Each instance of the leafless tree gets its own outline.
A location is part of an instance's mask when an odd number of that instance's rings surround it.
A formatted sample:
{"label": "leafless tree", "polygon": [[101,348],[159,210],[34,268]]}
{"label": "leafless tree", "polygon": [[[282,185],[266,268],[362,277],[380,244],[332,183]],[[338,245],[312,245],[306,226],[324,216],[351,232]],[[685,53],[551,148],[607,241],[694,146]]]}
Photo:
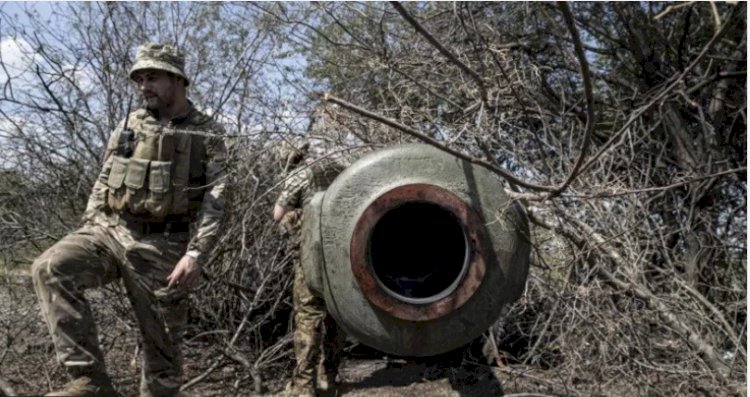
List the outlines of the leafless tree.
{"label": "leafless tree", "polygon": [[[0,144],[4,153],[0,178],[0,256],[5,266],[27,263],[44,247],[75,226],[98,167],[101,148],[112,128],[136,102],[126,75],[136,46],[146,40],[176,42],[191,55],[187,71],[195,83],[191,98],[227,125],[232,149],[232,186],[226,229],[212,254],[203,285],[195,295],[187,346],[201,364],[191,371],[187,388],[218,377],[233,388],[264,385],[265,373],[289,365],[289,261],[268,214],[281,179],[267,149],[276,141],[308,132],[351,161],[361,152],[393,143],[423,141],[487,168],[507,181],[509,194],[524,205],[533,224],[534,264],[524,296],[492,330],[497,359],[513,385],[539,385],[556,394],[731,394],[745,388],[746,304],[746,4],[721,3],[346,3],[97,3],[53,5],[50,16],[30,14],[22,21],[0,6],[0,37],[20,50],[22,62],[10,61],[5,44],[0,55]],[[111,331],[109,356],[134,349],[138,342]],[[109,324],[131,324],[124,301],[109,308]],[[9,349],[0,364],[17,363],[20,356]],[[40,391],[10,376],[17,390]],[[235,366],[241,370],[228,375],[216,369]],[[14,322],[7,323],[3,332],[13,336]],[[44,365],[53,369],[49,351]]]}

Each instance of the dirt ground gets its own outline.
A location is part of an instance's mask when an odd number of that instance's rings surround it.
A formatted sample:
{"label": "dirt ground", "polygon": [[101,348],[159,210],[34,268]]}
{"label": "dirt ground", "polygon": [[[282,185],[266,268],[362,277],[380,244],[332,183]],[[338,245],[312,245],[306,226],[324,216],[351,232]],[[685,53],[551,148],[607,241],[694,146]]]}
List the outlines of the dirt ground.
{"label": "dirt ground", "polygon": [[[534,381],[533,377],[527,378],[517,369],[482,366],[467,368],[424,364],[395,359],[350,359],[344,361],[340,373],[339,384],[335,390],[319,394],[323,397],[477,397],[500,396],[513,393],[535,393],[540,396],[547,395],[557,395],[550,386]],[[289,373],[279,373],[277,378],[264,385],[265,390],[259,394],[254,392],[251,382],[246,382],[238,388],[230,387],[229,383],[214,379],[187,391],[186,396],[251,396],[286,397],[284,385]],[[224,376],[232,374],[228,371]]]}
{"label": "dirt ground", "polygon": [[[348,358],[342,365],[337,391],[327,393],[322,396],[371,397],[443,397],[502,396],[503,392],[534,391],[552,395],[551,390],[541,390],[531,382],[511,381],[514,376],[496,367],[478,366],[470,368],[441,366],[437,364],[426,364],[389,358],[375,359]],[[23,337],[23,341],[14,342],[14,352],[6,355],[0,376],[10,385],[17,395],[41,395],[66,381],[63,371],[54,360],[53,348],[44,328],[36,327]],[[185,392],[184,396],[254,396],[285,397],[284,388],[289,373],[264,374],[263,393],[254,393],[253,383],[241,367],[230,365],[220,366]],[[117,346],[113,346],[106,354],[108,371],[122,396],[138,396],[139,360],[135,354],[135,340],[129,341],[123,338]],[[212,363],[201,360],[202,354],[195,345],[186,350],[185,374],[187,379],[192,379],[205,373]],[[121,347],[131,346],[132,350]]]}
{"label": "dirt ground", "polygon": [[[497,369],[485,365],[473,366],[461,365],[447,366],[440,362],[416,362],[390,357],[376,357],[353,353],[350,345],[350,353],[342,365],[338,388],[326,395],[355,397],[378,396],[437,396],[489,396],[502,395],[502,379],[508,378]],[[52,342],[41,316],[28,275],[22,274],[10,279],[5,277],[0,293],[0,339],[4,342],[0,353],[0,389],[12,391],[14,395],[30,396],[43,394],[64,384],[67,380],[63,370],[56,361]],[[290,372],[285,368],[276,373],[262,373],[262,393],[255,393],[253,379],[242,367],[220,355],[211,353],[216,347],[197,338],[186,343],[183,349],[185,380],[195,382],[185,392],[185,396],[282,396]],[[100,343],[105,351],[107,369],[118,391],[124,396],[136,396],[138,392],[140,358],[137,349],[138,330],[132,320],[116,315],[118,303],[104,302],[100,291],[87,292],[100,330]]]}
{"label": "dirt ground", "polygon": [[[368,397],[422,397],[427,396],[442,397],[499,396],[506,392],[519,390],[552,393],[526,381],[519,383],[520,377],[513,374],[516,370],[479,365],[453,363],[449,365],[436,361],[408,361],[398,358],[358,354],[350,346],[348,355],[342,365],[338,388],[324,396]],[[19,277],[10,282],[6,281],[0,290],[0,339],[4,343],[0,355],[0,389],[13,391],[12,395],[27,396],[41,395],[64,384],[67,380],[62,368],[56,362],[53,345],[41,316],[31,284],[27,277]],[[252,378],[242,366],[211,352],[216,350],[214,345],[194,340],[186,343],[183,349],[185,358],[184,367],[186,380],[195,382],[185,391],[185,396],[257,396],[282,397],[289,374],[288,369],[282,369],[275,373],[263,373],[262,392],[256,394]],[[137,329],[133,323],[116,315],[117,305],[103,304],[101,296],[94,292],[89,295],[100,330],[100,342],[105,351],[107,369],[118,391],[124,396],[138,396],[140,358],[137,349]]]}
{"label": "dirt ground", "polygon": [[[616,377],[597,379],[588,374],[571,371],[563,366],[552,368],[517,365],[490,366],[471,355],[454,356],[452,360],[430,359],[408,361],[402,358],[390,357],[350,344],[341,369],[338,389],[322,397],[454,397],[518,395],[530,396],[618,396],[633,395],[653,397],[668,395],[717,395],[700,388],[705,380],[694,378],[687,382],[682,374],[667,374],[640,384],[632,384]],[[19,277],[9,282],[6,276],[0,287],[0,390],[12,390],[12,395],[39,396],[64,384],[67,380],[62,368],[57,364],[51,339],[41,316],[31,284],[27,277]],[[184,378],[189,385],[183,396],[256,396],[283,397],[291,366],[291,353],[278,360],[272,370],[262,370],[260,376],[261,393],[256,392],[256,383],[245,367],[221,353],[221,347],[207,339],[194,336],[184,342]],[[138,352],[138,331],[134,321],[116,313],[128,313],[127,302],[113,302],[102,299],[101,291],[89,294],[100,331],[100,343],[105,353],[107,370],[121,396],[137,396],[140,376],[140,356]],[[664,385],[675,386],[665,394]]]}

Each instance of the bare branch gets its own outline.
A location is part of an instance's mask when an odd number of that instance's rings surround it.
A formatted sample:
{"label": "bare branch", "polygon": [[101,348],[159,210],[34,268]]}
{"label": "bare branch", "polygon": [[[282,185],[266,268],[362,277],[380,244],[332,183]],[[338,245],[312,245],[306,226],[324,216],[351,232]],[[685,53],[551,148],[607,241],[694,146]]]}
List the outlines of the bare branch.
{"label": "bare branch", "polygon": [[460,68],[472,78],[479,88],[483,102],[487,103],[488,100],[486,87],[482,79],[479,75],[460,60],[446,48],[417,21],[408,13],[398,1],[390,1],[391,4],[407,22],[413,26],[416,30],[442,54],[453,63]]}
{"label": "bare branch", "polygon": [[400,123],[364,109],[327,93],[319,94],[324,101],[334,103],[346,109],[354,112],[360,115],[380,122],[391,127],[408,134],[430,145],[471,163],[482,166],[515,184],[526,188],[544,191],[552,191],[551,188],[533,184],[526,182],[515,177],[507,171],[496,166],[486,161],[470,156],[446,146],[434,139],[422,133]]}
{"label": "bare branch", "polygon": [[586,102],[587,116],[583,140],[578,157],[568,176],[563,183],[556,188],[551,197],[564,191],[577,176],[587,152],[591,142],[591,138],[596,121],[594,109],[594,101],[591,78],[588,62],[585,55],[572,13],[567,2],[558,2],[557,4],[562,13],[567,26],[573,41],[580,68]]}
{"label": "bare branch", "polygon": [[629,128],[632,124],[640,118],[643,114],[665,98],[675,90],[679,85],[683,83],[684,78],[692,71],[722,37],[727,32],[728,28],[732,23],[737,9],[734,8],[731,14],[721,28],[709,41],[689,65],[680,73],[674,76],[669,84],[644,105],[630,115],[627,122],[603,145],[600,147],[599,151],[590,158],[582,168],[582,172],[586,170],[594,164]]}

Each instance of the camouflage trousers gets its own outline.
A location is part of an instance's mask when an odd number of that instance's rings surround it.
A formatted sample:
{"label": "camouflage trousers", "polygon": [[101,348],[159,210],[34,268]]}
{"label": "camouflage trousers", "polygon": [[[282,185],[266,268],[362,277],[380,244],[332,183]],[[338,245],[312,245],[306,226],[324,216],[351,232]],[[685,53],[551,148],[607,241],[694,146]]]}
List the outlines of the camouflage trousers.
{"label": "camouflage trousers", "polygon": [[324,300],[311,292],[307,285],[300,262],[297,248],[294,266],[293,301],[294,307],[294,349],[296,357],[296,366],[293,377],[292,384],[297,389],[315,390],[317,379],[326,376],[333,380],[338,373],[342,350],[346,336],[331,316],[326,311]]}
{"label": "camouflage trousers", "polygon": [[166,289],[167,277],[186,250],[189,232],[149,234],[131,230],[122,225],[109,226],[89,223],[60,240],[36,259],[32,267],[34,286],[54,343],[58,359],[73,377],[91,374],[106,375],[103,354],[99,346],[97,333],[90,306],[84,295],[84,290],[99,287],[121,278],[130,301],[141,332],[143,361],[140,396],[178,396],[181,383],[181,358],[179,343],[187,314],[187,293],[177,289]]}

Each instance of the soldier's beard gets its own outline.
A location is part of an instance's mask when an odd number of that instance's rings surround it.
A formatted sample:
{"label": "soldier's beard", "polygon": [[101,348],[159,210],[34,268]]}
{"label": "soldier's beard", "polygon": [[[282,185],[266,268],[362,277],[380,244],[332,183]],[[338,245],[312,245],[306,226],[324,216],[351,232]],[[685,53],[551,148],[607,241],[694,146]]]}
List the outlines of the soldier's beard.
{"label": "soldier's beard", "polygon": [[149,97],[145,97],[144,99],[146,103],[146,107],[150,110],[155,111],[162,111],[166,110],[171,106],[172,102],[170,101],[166,101],[161,98],[157,95],[154,95]]}
{"label": "soldier's beard", "polygon": [[148,109],[154,111],[163,112],[169,110],[175,102],[174,98],[175,96],[175,91],[173,85],[168,85],[168,86],[155,89],[156,90],[150,90],[143,92],[143,99]]}

